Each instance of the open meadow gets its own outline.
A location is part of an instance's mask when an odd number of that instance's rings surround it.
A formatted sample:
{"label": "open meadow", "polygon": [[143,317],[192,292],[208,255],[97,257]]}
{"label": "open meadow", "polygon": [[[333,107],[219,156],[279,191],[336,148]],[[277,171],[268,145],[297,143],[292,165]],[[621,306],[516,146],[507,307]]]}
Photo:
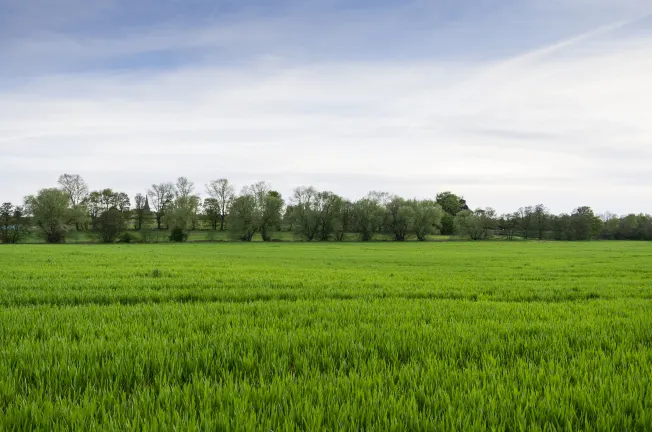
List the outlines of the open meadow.
{"label": "open meadow", "polygon": [[652,244],[631,242],[558,243],[522,242],[448,242],[444,243],[356,243],[96,245],[25,245],[0,247],[0,430],[274,430],[565,430],[652,431]]}

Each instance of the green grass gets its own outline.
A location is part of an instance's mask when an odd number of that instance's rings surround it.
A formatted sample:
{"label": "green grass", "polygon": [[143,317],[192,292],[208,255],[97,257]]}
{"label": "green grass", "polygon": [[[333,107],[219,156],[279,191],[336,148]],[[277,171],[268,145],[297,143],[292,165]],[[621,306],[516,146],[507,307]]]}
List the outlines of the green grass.
{"label": "green grass", "polygon": [[0,246],[0,430],[425,430],[581,430],[652,431],[652,244],[611,242],[581,243],[490,242],[452,243],[247,244]]}

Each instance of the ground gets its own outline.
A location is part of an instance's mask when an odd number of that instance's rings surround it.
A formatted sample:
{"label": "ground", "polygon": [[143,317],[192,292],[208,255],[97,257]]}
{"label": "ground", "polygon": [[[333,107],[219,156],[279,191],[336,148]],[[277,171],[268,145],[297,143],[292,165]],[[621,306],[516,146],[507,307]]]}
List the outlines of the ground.
{"label": "ground", "polygon": [[0,247],[0,430],[112,429],[245,430],[597,430],[652,430],[652,244],[616,242],[572,243],[506,242],[450,243],[346,243],[99,245],[25,245]]}

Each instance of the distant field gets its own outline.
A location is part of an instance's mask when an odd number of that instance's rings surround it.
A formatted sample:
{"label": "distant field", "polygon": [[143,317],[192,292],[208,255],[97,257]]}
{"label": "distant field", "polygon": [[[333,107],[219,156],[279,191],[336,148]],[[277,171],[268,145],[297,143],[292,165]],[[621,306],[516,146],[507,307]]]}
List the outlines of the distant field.
{"label": "distant field", "polygon": [[579,243],[496,242],[452,243],[219,244],[0,246],[0,430],[108,429],[113,430],[425,430],[583,430],[652,431],[652,244],[611,242]]}

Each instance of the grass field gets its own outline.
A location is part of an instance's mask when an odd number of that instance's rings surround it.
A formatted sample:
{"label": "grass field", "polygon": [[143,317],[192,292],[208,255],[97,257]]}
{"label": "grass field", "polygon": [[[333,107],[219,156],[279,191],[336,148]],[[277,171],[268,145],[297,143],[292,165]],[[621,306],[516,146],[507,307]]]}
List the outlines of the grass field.
{"label": "grass field", "polygon": [[581,243],[494,242],[450,243],[418,244],[218,244],[86,246],[0,246],[0,430],[313,430],[561,430],[652,431],[652,244],[609,242]]}

